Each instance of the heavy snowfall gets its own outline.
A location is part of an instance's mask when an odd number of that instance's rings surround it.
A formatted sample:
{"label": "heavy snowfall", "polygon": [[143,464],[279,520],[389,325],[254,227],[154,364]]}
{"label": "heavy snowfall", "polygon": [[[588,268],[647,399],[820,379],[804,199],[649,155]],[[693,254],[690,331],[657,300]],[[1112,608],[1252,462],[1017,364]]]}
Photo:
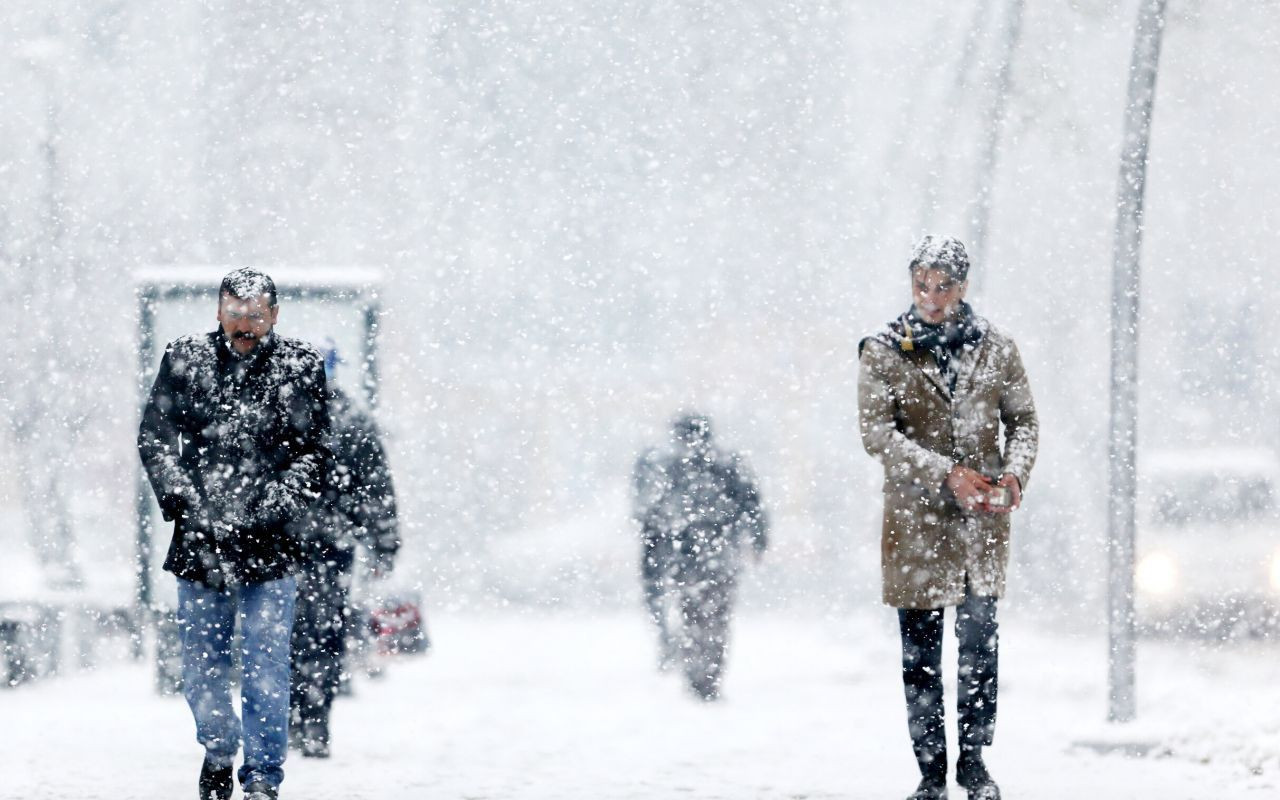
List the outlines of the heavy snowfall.
{"label": "heavy snowfall", "polygon": [[[920,777],[904,710],[898,615],[880,597],[885,472],[859,436],[859,343],[912,306],[912,248],[925,232],[957,237],[968,247],[967,303],[1016,341],[1038,412],[1039,452],[1021,507],[1012,513],[1007,587],[999,601],[999,722],[985,762],[1006,798],[1259,798],[1280,796],[1280,315],[1273,256],[1279,229],[1280,9],[1273,0],[1201,0],[687,2],[10,0],[0,10],[0,745],[0,800],[193,797],[203,752],[179,679],[178,586],[164,563],[175,517],[139,460],[139,423],[170,341],[226,332],[218,281],[239,266],[270,273],[281,291],[274,334],[314,345],[328,377],[376,427],[394,485],[395,565],[366,525],[354,552],[347,659],[322,758],[289,749],[281,798],[906,798]],[[671,444],[673,420],[704,416],[769,533],[735,573],[720,682],[692,688],[649,616],[636,459]],[[1136,145],[1125,121],[1137,114],[1149,125],[1138,249],[1119,245],[1135,187],[1121,167]],[[1116,714],[1116,603],[1133,600],[1133,712]],[[425,640],[401,653],[375,619],[395,607],[420,614]],[[948,609],[942,663],[950,747],[956,753],[956,642]],[[1118,573],[1111,559],[1117,503],[1134,501],[1133,560]],[[1136,391],[1135,466],[1116,453],[1113,434],[1125,391]],[[1123,259],[1138,266],[1136,323],[1112,327]],[[1142,14],[1158,20],[1159,56],[1141,65]],[[1150,109],[1134,104],[1132,75],[1155,73]],[[1136,358],[1136,381],[1115,378],[1118,358]]]}

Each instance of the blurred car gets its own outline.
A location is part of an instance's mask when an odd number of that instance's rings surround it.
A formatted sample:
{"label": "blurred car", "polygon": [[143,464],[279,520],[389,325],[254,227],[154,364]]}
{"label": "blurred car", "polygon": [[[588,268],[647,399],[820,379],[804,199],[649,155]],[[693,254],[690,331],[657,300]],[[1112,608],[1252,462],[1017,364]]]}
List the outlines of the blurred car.
{"label": "blurred car", "polygon": [[1217,448],[1201,450],[1155,452],[1141,460],[1135,570],[1135,584],[1138,627],[1143,633],[1222,636],[1266,634],[1275,627],[1280,598],[1280,460],[1269,448]]}

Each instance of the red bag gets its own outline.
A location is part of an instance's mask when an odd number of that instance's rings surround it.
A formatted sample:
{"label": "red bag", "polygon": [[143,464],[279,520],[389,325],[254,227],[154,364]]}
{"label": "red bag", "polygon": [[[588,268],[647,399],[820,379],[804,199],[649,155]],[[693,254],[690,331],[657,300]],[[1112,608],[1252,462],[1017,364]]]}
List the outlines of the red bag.
{"label": "red bag", "polygon": [[404,592],[383,597],[371,607],[369,619],[372,633],[379,655],[415,654],[424,652],[430,647],[421,610],[421,598],[418,592]]}

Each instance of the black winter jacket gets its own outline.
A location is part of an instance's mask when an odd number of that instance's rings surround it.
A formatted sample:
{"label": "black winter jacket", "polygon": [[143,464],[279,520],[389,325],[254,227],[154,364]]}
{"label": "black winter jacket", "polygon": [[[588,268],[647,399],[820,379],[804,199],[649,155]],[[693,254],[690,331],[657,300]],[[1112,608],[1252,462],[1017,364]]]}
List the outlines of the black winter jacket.
{"label": "black winter jacket", "polygon": [[[677,445],[673,450],[648,450],[637,462],[634,477],[634,515],[646,536],[678,543],[691,534],[700,540],[692,548],[687,541],[679,549],[685,557],[714,558],[727,548],[730,555],[747,542],[759,553],[768,547],[768,517],[762,505],[756,483],[741,457],[734,453],[726,453],[711,445],[693,447]],[[732,570],[735,559],[718,559]]]}
{"label": "black winter jacket", "polygon": [[301,341],[269,334],[246,357],[234,352],[221,330],[177,339],[168,346],[143,414],[138,439],[139,452],[165,518],[176,522],[164,567],[179,577],[218,588],[227,582],[254,583],[277,579],[292,572],[301,559],[301,544],[286,528],[317,496],[329,465],[327,391],[321,356],[313,347]]}
{"label": "black winter jacket", "polygon": [[367,549],[375,567],[390,570],[401,542],[398,532],[396,499],[390,470],[377,426],[371,417],[356,407],[342,390],[335,386],[330,389],[329,414],[331,429],[327,444],[334,460],[319,500],[312,504],[304,516],[290,525],[290,529],[303,541],[307,557],[313,560],[350,564],[349,554],[358,541]]}

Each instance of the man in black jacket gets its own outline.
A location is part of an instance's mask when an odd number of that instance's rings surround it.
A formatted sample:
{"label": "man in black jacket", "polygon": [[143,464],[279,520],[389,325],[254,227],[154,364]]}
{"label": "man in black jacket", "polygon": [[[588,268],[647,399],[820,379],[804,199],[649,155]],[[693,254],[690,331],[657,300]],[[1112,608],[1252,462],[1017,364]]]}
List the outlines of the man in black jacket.
{"label": "man in black jacket", "polygon": [[[164,566],[177,577],[185,697],[195,718],[198,740],[206,750],[199,783],[200,800],[226,800],[232,795],[232,762],[243,738],[245,756],[239,775],[246,800],[272,800],[277,797],[287,748],[289,657],[296,585],[293,574],[301,558],[301,544],[287,527],[317,498],[329,462],[327,392],[321,357],[312,346],[273,333],[279,312],[274,281],[261,271],[245,268],[228,273],[220,287],[216,332],[184,337],[168,345],[143,415],[138,440],[139,451],[165,519],[176,522]],[[242,726],[234,711],[231,694],[232,636],[237,612],[243,637]]]}
{"label": "man in black jacket", "polygon": [[[329,757],[329,712],[339,687],[351,618],[348,599],[357,542],[365,547],[374,576],[390,573],[400,543],[392,478],[376,424],[337,387],[332,385],[329,408],[332,430],[328,445],[335,461],[321,496],[302,519],[291,526],[303,543],[306,557],[300,576],[292,643],[291,715],[290,742],[307,757]],[[326,377],[332,380],[336,351],[326,355]]]}

